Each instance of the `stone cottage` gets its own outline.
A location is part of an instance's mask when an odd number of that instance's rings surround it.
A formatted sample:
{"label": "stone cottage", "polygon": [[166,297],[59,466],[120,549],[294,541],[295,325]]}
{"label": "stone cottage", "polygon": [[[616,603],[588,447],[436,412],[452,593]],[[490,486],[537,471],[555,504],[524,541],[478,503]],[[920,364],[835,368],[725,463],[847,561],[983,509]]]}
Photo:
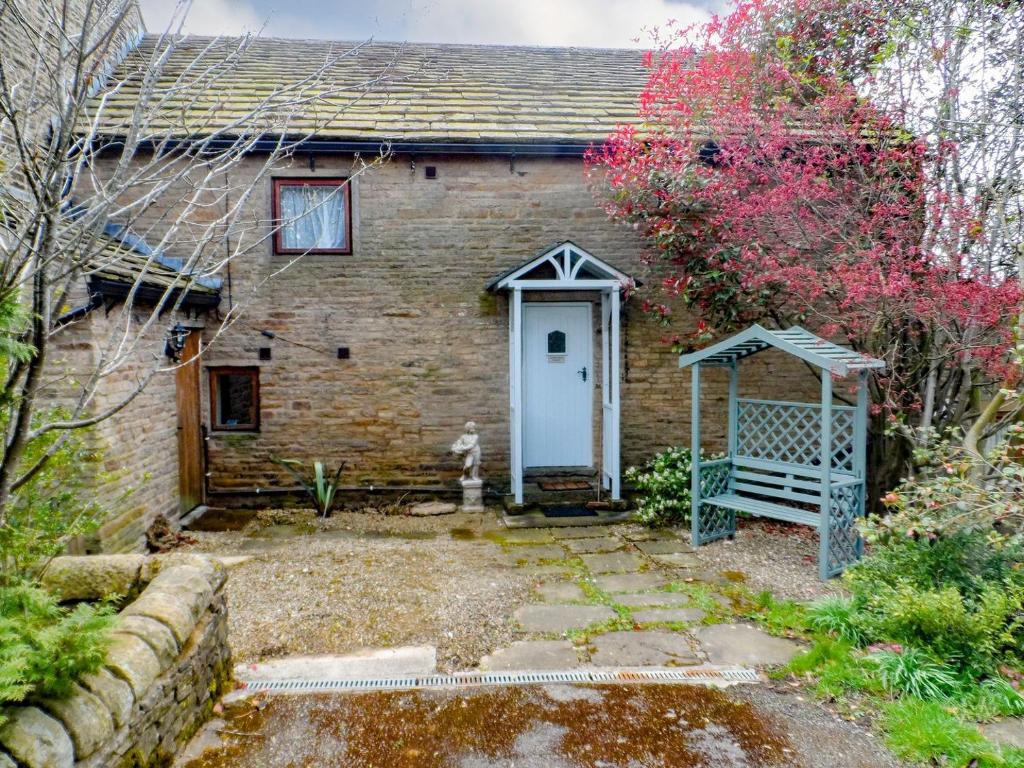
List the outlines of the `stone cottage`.
{"label": "stone cottage", "polygon": [[[594,496],[621,497],[623,469],[688,438],[690,393],[666,337],[689,332],[697,319],[675,306],[675,327],[666,329],[642,310],[642,294],[658,296],[661,267],[647,263],[643,244],[633,232],[609,222],[585,174],[584,152],[622,122],[635,120],[637,97],[647,78],[640,51],[388,43],[348,44],[263,38],[235,72],[230,93],[182,94],[178,108],[198,126],[186,141],[227,125],[247,101],[304,75],[304,62],[321,60],[339,45],[353,48],[331,72],[349,91],[331,119],[268,178],[259,180],[247,211],[247,255],[230,263],[218,283],[200,287],[188,320],[167,319],[199,361],[160,381],[108,425],[107,463],[129,475],[150,477],[136,504],[101,532],[108,549],[131,547],[152,514],[174,517],[198,505],[268,500],[292,486],[273,458],[346,462],[345,488],[424,492],[451,489],[461,467],[447,450],[468,419],[479,425],[488,493],[519,502],[537,490],[536,479],[557,472],[589,485]],[[771,376],[751,376],[753,393],[768,396],[816,386],[811,373],[766,355],[754,365],[774,367]],[[162,77],[169,81],[201,50],[217,50],[217,40],[189,36],[178,41]],[[115,136],[133,107],[131,87],[121,87],[109,100],[105,133]],[[158,38],[144,35],[120,67],[138,67],[151,54]],[[324,107],[312,98],[308,115],[296,115],[295,131],[311,128]],[[214,334],[218,318],[243,302],[245,311],[228,330]],[[726,380],[708,376],[704,397],[725,399]],[[257,175],[261,142],[254,143],[251,164],[241,163],[233,173]],[[711,410],[706,435],[720,442],[725,428]],[[362,173],[358,169],[383,154],[387,159]]]}

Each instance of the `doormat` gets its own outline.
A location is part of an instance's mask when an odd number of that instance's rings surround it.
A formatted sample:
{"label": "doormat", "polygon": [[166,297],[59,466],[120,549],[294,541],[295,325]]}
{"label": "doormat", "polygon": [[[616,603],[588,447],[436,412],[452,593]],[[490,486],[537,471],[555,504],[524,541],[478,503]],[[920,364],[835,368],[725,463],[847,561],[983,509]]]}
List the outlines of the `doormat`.
{"label": "doormat", "polygon": [[543,508],[543,516],[550,518],[575,517],[594,517],[598,516],[597,512],[586,507],[582,506],[558,506],[556,507],[547,507]]}
{"label": "doormat", "polygon": [[564,491],[587,490],[591,490],[592,486],[589,482],[577,480],[569,480],[567,481],[540,481],[538,485],[541,490],[548,491]]}

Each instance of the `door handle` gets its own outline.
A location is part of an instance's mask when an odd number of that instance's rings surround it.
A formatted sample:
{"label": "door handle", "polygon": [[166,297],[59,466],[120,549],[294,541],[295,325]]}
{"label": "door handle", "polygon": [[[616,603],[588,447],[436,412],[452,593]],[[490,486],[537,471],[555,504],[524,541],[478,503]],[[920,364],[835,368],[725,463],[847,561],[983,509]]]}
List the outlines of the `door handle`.
{"label": "door handle", "polygon": [[585,365],[582,369],[577,372],[577,373],[581,375],[583,383],[587,381],[588,372],[586,367]]}

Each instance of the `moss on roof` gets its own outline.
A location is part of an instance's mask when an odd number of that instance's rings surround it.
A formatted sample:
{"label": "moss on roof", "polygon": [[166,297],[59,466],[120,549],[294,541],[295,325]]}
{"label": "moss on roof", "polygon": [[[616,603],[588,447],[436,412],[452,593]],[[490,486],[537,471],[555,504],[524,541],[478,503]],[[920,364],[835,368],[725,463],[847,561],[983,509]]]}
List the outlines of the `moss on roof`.
{"label": "moss on roof", "polygon": [[[350,141],[481,142],[524,143],[587,143],[604,139],[618,124],[637,121],[637,99],[648,78],[640,50],[386,43],[355,43],[258,38],[238,57],[239,40],[186,36],[175,39],[156,86],[161,96],[159,128],[199,136],[223,129],[246,115],[266,97],[306,78],[329,61],[328,81],[303,91],[303,105],[288,122],[290,135],[303,135],[316,130],[321,138]],[[122,83],[106,93],[102,130],[109,134],[123,133],[139,95],[141,77],[167,42],[148,34],[122,64],[113,81]]]}

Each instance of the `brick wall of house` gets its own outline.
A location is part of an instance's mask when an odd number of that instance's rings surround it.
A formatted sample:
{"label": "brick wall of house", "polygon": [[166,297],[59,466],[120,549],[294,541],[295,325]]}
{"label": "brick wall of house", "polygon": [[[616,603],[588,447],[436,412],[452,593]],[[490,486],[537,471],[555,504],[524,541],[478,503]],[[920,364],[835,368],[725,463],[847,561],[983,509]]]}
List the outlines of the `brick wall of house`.
{"label": "brick wall of house", "polygon": [[[499,487],[508,483],[508,339],[506,298],[485,292],[486,281],[558,241],[569,240],[644,282],[652,295],[658,295],[659,270],[643,263],[641,244],[633,232],[608,222],[585,182],[582,162],[572,159],[516,159],[492,157],[400,157],[357,178],[353,184],[353,255],[309,255],[285,269],[287,258],[273,255],[263,227],[271,211],[269,180],[257,187],[244,236],[255,245],[251,253],[231,265],[231,291],[221,307],[244,304],[242,320],[215,340],[208,330],[205,366],[239,365],[260,367],[261,427],[258,433],[211,433],[209,444],[211,487],[234,491],[293,484],[271,461],[272,457],[349,462],[346,485],[431,485],[456,477],[459,465],[446,452],[468,418],[477,421],[481,432],[485,477]],[[677,307],[675,328],[665,329],[644,315],[635,296],[622,311],[622,467],[645,460],[658,449],[689,441],[689,376],[677,369],[676,358],[662,338],[691,330],[694,319]],[[816,382],[804,367],[771,357],[749,364],[744,391],[774,397],[816,392]],[[724,435],[725,375],[711,371],[705,378],[706,439],[720,446]],[[318,157],[314,173],[304,156],[279,175],[324,177],[348,174],[352,159]],[[272,360],[259,361],[259,348],[271,347]],[[437,167],[437,179],[424,178],[425,165]],[[349,347],[349,360],[337,360],[336,349]],[[254,173],[260,161],[252,160],[239,174]],[[272,331],[277,338],[269,341],[260,331]]]}

